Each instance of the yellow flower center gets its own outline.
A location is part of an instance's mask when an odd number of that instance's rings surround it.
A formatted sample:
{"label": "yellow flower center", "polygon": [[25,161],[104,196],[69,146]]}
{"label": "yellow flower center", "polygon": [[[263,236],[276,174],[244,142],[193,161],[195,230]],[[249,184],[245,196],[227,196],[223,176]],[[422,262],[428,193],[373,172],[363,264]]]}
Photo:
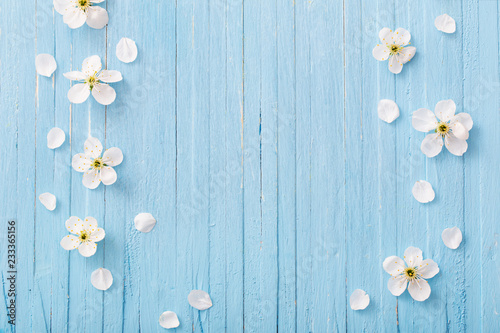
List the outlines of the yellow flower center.
{"label": "yellow flower center", "polygon": [[412,280],[416,278],[417,276],[417,271],[416,269],[412,267],[409,267],[405,269],[404,272],[405,275],[408,280]]}
{"label": "yellow flower center", "polygon": [[91,4],[90,0],[77,0],[77,5],[80,9],[85,11],[87,8],[91,6]]}
{"label": "yellow flower center", "polygon": [[404,47],[394,44],[393,44],[386,46],[389,48],[390,52],[391,55],[395,55],[400,53],[400,52],[403,48]]}
{"label": "yellow flower center", "polygon": [[99,157],[99,158],[94,159],[91,164],[92,168],[99,170],[104,166],[106,165],[102,162],[102,158]]}
{"label": "yellow flower center", "polygon": [[450,129],[450,125],[444,122],[440,122],[437,127],[435,131],[435,132],[440,134],[443,138],[445,136],[449,133]]}
{"label": "yellow flower center", "polygon": [[96,84],[100,82],[99,79],[96,78],[95,73],[94,75],[89,77],[84,81],[89,85],[90,89],[91,91],[95,85]]}
{"label": "yellow flower center", "polygon": [[90,234],[91,233],[89,233],[85,230],[81,231],[81,232],[79,236],[79,238],[81,242],[85,242],[89,240]]}

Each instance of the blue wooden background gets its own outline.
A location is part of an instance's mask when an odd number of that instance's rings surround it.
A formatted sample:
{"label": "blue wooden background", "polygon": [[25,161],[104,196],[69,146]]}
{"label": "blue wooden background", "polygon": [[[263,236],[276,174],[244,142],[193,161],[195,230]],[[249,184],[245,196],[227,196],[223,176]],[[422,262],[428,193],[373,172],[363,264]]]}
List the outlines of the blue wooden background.
{"label": "blue wooden background", "polygon": [[[500,331],[499,187],[500,143],[499,0],[307,0],[111,0],[104,2],[111,18],[107,29],[69,29],[48,0],[1,1],[0,20],[0,185],[0,252],[2,256],[2,300],[6,300],[7,218],[17,219],[17,326],[8,326],[5,305],[0,306],[0,331],[35,332],[164,332],[157,322],[162,311],[174,310],[182,323],[176,332],[432,332],[496,332]],[[425,135],[411,128],[411,112],[422,107],[433,109],[438,100],[451,99],[475,120],[466,154],[459,158],[445,151],[429,160],[418,149]],[[400,255],[410,245],[419,247],[439,264],[441,272],[430,281],[432,295],[425,303],[414,302],[407,293],[396,299],[386,288],[388,277],[381,264],[388,255]],[[66,96],[71,83],[61,74],[80,67],[84,57],[99,54],[109,69],[121,70],[125,80],[113,85],[119,97],[109,108],[98,104],[91,98],[81,105],[71,105]],[[108,147],[121,147],[125,157],[114,185],[89,191],[81,184],[81,174],[71,170],[71,156],[81,152],[89,133]],[[417,54],[397,77],[371,56],[372,49],[378,42],[378,31],[384,27],[409,29]],[[91,259],[63,250],[58,242],[67,232],[63,224],[70,215],[96,217],[107,236]],[[119,62],[114,49],[122,36],[136,40],[140,55],[131,65]],[[377,119],[377,103],[382,97],[397,101],[402,115],[391,125]],[[419,204],[410,193],[415,180],[427,179],[436,189],[436,199],[428,205]],[[37,53],[53,53],[59,66],[52,79],[36,75],[34,61]],[[186,295],[193,289],[204,289],[212,295],[213,307],[201,313],[189,306]],[[99,267],[107,267],[114,276],[114,285],[106,292],[97,291],[90,283],[91,272]],[[464,243],[455,251],[445,248],[440,237],[443,228],[457,226],[464,232]],[[133,218],[140,212],[151,212],[159,222],[150,234],[142,234],[134,228]],[[348,297],[356,287],[368,291],[372,302],[365,311],[351,311]],[[457,20],[457,32],[450,35],[435,30],[434,18],[446,12]],[[46,147],[46,134],[55,125],[67,133],[65,145],[53,151]],[[36,198],[45,191],[57,195],[58,208],[48,212]]]}

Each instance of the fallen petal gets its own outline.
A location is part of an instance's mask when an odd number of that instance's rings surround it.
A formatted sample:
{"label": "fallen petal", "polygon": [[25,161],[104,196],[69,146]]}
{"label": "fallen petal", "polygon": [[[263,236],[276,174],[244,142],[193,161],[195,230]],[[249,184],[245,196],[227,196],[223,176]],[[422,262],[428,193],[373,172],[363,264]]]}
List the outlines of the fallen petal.
{"label": "fallen petal", "polygon": [[443,241],[445,245],[446,246],[451,249],[457,249],[461,243],[462,241],[462,234],[461,230],[457,227],[452,227],[454,228],[450,228],[444,229],[441,236]]}
{"label": "fallen petal", "polygon": [[188,296],[188,301],[191,306],[199,310],[205,310],[211,307],[212,306],[212,302],[210,298],[209,294],[202,290],[192,290]]}
{"label": "fallen petal", "polygon": [[400,113],[399,108],[395,102],[391,100],[387,99],[381,99],[378,105],[378,115],[380,119],[388,123],[392,123],[393,121],[399,117]]}
{"label": "fallen petal", "polygon": [[426,181],[420,180],[421,181],[417,181],[413,187],[412,192],[416,200],[422,203],[427,203],[433,201],[435,197],[435,193],[430,183]]}
{"label": "fallen petal", "polygon": [[56,70],[57,66],[56,62],[53,56],[49,54],[40,54],[36,56],[35,63],[37,73],[43,76],[50,77],[55,70]]}
{"label": "fallen petal", "polygon": [[42,194],[39,197],[40,202],[49,210],[52,211],[56,208],[56,197],[52,194],[47,192]]}
{"label": "fallen petal", "polygon": [[136,229],[144,233],[147,233],[151,231],[154,227],[156,223],[156,221],[154,217],[149,213],[140,213],[135,217],[134,221]]}
{"label": "fallen petal", "polygon": [[121,39],[117,45],[116,50],[116,55],[119,60],[125,63],[129,63],[134,61],[136,58],[138,53],[137,48],[135,41],[125,37]]}
{"label": "fallen petal", "polygon": [[47,135],[47,144],[48,148],[53,149],[60,147],[64,142],[65,140],[65,134],[63,130],[59,128],[55,127],[51,129]]}
{"label": "fallen petal", "polygon": [[443,14],[443,15],[438,16],[435,20],[434,24],[438,30],[447,33],[454,33],[456,30],[456,23],[454,19],[447,14]]}
{"label": "fallen petal", "polygon": [[351,309],[356,310],[362,310],[366,308],[369,305],[370,301],[369,295],[363,290],[359,289],[355,289],[350,298],[350,303]]}
{"label": "fallen petal", "polygon": [[159,322],[161,326],[167,329],[173,328],[177,328],[180,324],[177,316],[175,312],[169,311],[164,311],[166,312],[162,313],[159,319]]}
{"label": "fallen petal", "polygon": [[109,289],[113,282],[113,278],[111,272],[107,269],[103,268],[99,268],[91,273],[91,282],[93,286],[97,289],[101,290],[105,290]]}

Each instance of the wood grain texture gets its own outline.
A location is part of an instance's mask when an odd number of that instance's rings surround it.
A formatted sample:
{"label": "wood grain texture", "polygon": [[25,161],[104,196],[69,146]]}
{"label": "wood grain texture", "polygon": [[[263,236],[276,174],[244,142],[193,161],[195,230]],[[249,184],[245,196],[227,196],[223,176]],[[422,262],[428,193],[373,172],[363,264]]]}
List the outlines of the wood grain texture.
{"label": "wood grain texture", "polygon": [[[0,243],[3,305],[7,300],[7,219],[17,220],[17,326],[8,325],[5,305],[0,306],[0,332],[163,332],[157,321],[162,312],[169,310],[177,312],[181,325],[176,332],[500,332],[499,192],[500,102],[500,3],[496,0],[433,1],[429,0],[310,0],[189,0],[105,1],[111,23],[104,29],[68,29],[49,1],[18,0],[0,3],[0,185]],[[411,112],[422,107],[433,109],[438,101],[453,98],[459,112],[470,112],[474,122],[465,156],[457,158],[445,150],[430,160],[419,151],[424,135],[411,127]],[[440,273],[430,281],[432,296],[423,303],[416,302],[406,293],[396,299],[386,288],[388,276],[381,267],[386,256],[402,255],[407,246],[417,246],[440,265]],[[84,58],[98,54],[107,68],[121,71],[125,80],[113,85],[119,97],[106,108],[92,99],[80,105],[70,105],[66,95],[72,83],[61,74],[80,68]],[[82,184],[81,175],[70,168],[72,155],[83,151],[84,140],[91,134],[108,147],[121,147],[125,160],[117,169],[118,182],[89,191]],[[418,55],[396,76],[370,55],[382,27],[409,29]],[[58,243],[66,233],[64,221],[71,215],[95,217],[107,232],[94,257],[86,258],[63,250]],[[119,62],[114,49],[122,36],[135,40],[140,51],[137,60],[129,65]],[[38,53],[53,53],[59,66],[52,79],[36,75],[34,60]],[[391,125],[377,119],[377,102],[383,98],[396,100],[402,115]],[[431,204],[421,205],[410,194],[415,180],[429,180],[437,193]],[[97,291],[90,283],[90,273],[101,266],[111,270],[115,284],[106,292]],[[214,306],[201,313],[188,305],[187,296],[193,288],[210,292]],[[465,237],[461,246],[453,252],[440,241],[442,229],[458,225]],[[133,218],[140,212],[151,212],[158,222],[151,233],[143,234],[134,229]],[[357,287],[366,290],[372,302],[365,311],[351,311],[348,298]],[[63,146],[53,151],[46,147],[46,133],[56,125],[68,134]],[[440,33],[434,26],[435,17],[446,12],[456,20],[458,30],[453,34]],[[42,192],[54,193],[58,200],[56,211],[47,211],[37,199]]]}

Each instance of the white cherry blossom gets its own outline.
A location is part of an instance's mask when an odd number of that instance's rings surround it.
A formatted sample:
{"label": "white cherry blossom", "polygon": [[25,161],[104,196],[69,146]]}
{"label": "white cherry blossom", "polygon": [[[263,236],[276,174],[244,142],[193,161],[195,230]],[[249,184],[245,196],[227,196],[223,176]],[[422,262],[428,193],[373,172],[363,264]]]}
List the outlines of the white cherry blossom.
{"label": "white cherry blossom", "polygon": [[116,99],[116,91],[107,84],[122,81],[122,76],[120,72],[115,70],[103,70],[100,57],[96,55],[84,59],[82,66],[82,71],[73,71],[62,74],[68,79],[81,82],[71,87],[67,95],[70,102],[77,104],[82,103],[87,100],[91,92],[97,102],[103,105],[109,105]]}
{"label": "white cherry blossom", "polygon": [[411,34],[406,30],[402,28],[398,28],[394,32],[388,28],[383,28],[379,33],[381,44],[377,44],[373,50],[372,54],[376,60],[382,61],[389,60],[389,69],[393,74],[398,74],[402,71],[403,65],[411,60],[414,56],[416,52],[416,48],[412,46],[407,46],[410,44]]}
{"label": "white cherry blossom", "polygon": [[117,175],[113,167],[119,165],[123,159],[122,151],[118,148],[114,147],[107,149],[101,157],[101,155],[103,148],[101,143],[97,138],[89,137],[84,143],[85,152],[73,156],[72,165],[76,171],[84,173],[82,182],[86,188],[93,189],[97,188],[101,182],[105,185],[111,185],[116,181]]}
{"label": "white cherry blossom", "polygon": [[105,8],[95,5],[102,2],[105,0],[53,0],[53,4],[56,11],[63,16],[63,22],[68,25],[72,30],[81,27],[86,22],[89,27],[96,29],[101,29],[105,27],[109,20],[108,14]]}
{"label": "white cherry blossom", "polygon": [[70,250],[77,249],[82,256],[89,257],[96,253],[97,246],[96,242],[103,240],[105,236],[105,230],[98,227],[96,218],[91,217],[87,217],[83,220],[75,216],[71,216],[65,223],[67,229],[71,234],[64,237],[59,244],[66,250]]}
{"label": "white cherry blossom", "polygon": [[417,301],[424,301],[430,296],[431,288],[426,280],[435,276],[439,271],[438,265],[431,259],[423,259],[421,250],[415,247],[408,247],[404,253],[404,260],[396,256],[391,256],[385,259],[383,263],[384,270],[391,275],[388,282],[388,290],[395,296],[400,296],[407,288],[412,298]]}
{"label": "white cherry blossom", "polygon": [[426,132],[433,131],[433,133],[427,135],[422,142],[421,147],[421,151],[428,157],[433,157],[437,155],[441,152],[443,145],[443,140],[449,152],[457,156],[461,156],[467,151],[468,145],[466,141],[469,136],[469,132],[472,128],[473,122],[469,114],[465,113],[460,113],[455,115],[456,106],[453,100],[444,100],[437,103],[435,109],[435,113],[425,108],[419,109],[413,113],[412,120],[412,125],[417,131]]}

